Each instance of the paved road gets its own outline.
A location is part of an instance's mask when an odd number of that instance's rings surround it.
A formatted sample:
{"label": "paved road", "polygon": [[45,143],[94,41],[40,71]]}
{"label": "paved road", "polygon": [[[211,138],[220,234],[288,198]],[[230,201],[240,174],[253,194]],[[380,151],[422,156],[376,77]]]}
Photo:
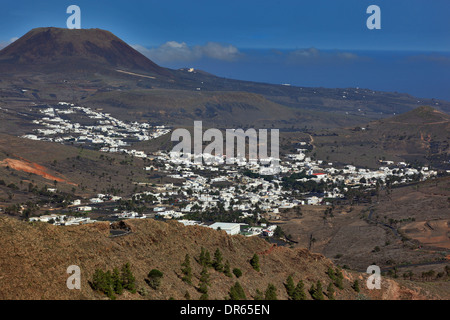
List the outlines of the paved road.
{"label": "paved road", "polygon": [[131,233],[131,231],[116,229],[111,229],[110,232],[110,237],[116,237],[126,235],[130,233]]}

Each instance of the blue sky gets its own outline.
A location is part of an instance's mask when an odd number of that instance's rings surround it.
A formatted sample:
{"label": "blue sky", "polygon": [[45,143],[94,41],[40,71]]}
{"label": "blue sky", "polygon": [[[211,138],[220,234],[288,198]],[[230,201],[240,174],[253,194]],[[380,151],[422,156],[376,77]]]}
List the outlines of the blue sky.
{"label": "blue sky", "polygon": [[[192,66],[223,76],[243,79],[276,83],[287,82],[298,85],[344,87],[358,83],[362,87],[370,86],[377,90],[402,91],[426,97],[436,97],[450,100],[449,80],[450,24],[450,0],[292,0],[276,1],[232,0],[224,1],[208,0],[182,1],[176,0],[112,1],[72,0],[30,1],[17,0],[2,3],[0,14],[0,48],[33,28],[45,26],[66,27],[66,8],[73,3],[81,7],[82,15],[82,28],[100,28],[109,30],[163,66],[174,68]],[[367,7],[374,4],[381,8],[381,30],[370,30],[366,28]],[[379,55],[377,51],[391,52],[392,56]],[[417,78],[418,82],[412,83],[410,76]]]}
{"label": "blue sky", "polygon": [[[290,49],[315,47],[321,49],[353,49],[419,50],[450,51],[450,20],[448,16],[450,11],[450,1],[446,0],[306,0],[265,1],[261,0],[229,0],[225,1],[209,0],[182,1],[178,0],[111,1],[55,0],[45,1],[15,0],[2,3],[0,14],[1,42],[22,35],[32,28],[43,26],[65,27],[67,16],[65,12],[68,5],[73,4],[79,5],[82,11],[82,28],[101,28],[109,30],[128,42],[149,47],[160,45],[168,41],[186,42],[191,45],[200,45],[211,41],[231,44],[241,48],[267,48]],[[368,16],[365,9],[372,4],[380,6],[382,13],[382,30],[368,30],[365,23]]]}

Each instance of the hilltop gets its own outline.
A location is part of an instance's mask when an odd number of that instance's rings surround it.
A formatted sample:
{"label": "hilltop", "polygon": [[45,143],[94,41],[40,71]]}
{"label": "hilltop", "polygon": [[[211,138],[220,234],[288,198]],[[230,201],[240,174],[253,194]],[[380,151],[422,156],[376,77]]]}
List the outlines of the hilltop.
{"label": "hilltop", "polygon": [[[124,293],[119,299],[183,299],[186,292],[194,299],[198,299],[200,294],[196,289],[202,269],[197,261],[202,246],[212,254],[219,247],[225,260],[229,260],[231,268],[240,268],[243,274],[238,280],[241,284],[249,300],[256,295],[256,290],[264,291],[269,283],[275,284],[279,299],[287,299],[284,284],[290,274],[296,282],[301,279],[305,282],[305,291],[319,279],[325,288],[331,280],[326,273],[329,267],[335,267],[329,260],[319,254],[314,254],[305,249],[273,248],[265,241],[256,237],[230,236],[224,232],[198,226],[184,226],[176,221],[164,222],[149,220],[128,220],[125,226],[131,229],[131,234],[113,238],[109,237],[110,227],[107,222],[80,226],[59,227],[45,223],[30,223],[8,218],[0,218],[0,233],[2,241],[2,248],[0,252],[1,288],[0,299],[106,299],[104,295],[93,291],[89,284],[96,269],[109,270],[129,262],[139,291],[147,294]],[[381,290],[367,290],[364,285],[367,275],[344,271],[343,290],[336,289],[336,299],[355,299],[362,297],[376,299],[417,299],[430,298],[424,293],[387,279],[383,281]],[[228,290],[237,280],[234,276],[230,278],[210,268],[210,280],[209,299],[224,299],[228,294]],[[68,290],[66,286],[67,275],[66,270],[69,265],[78,265],[81,269],[82,281],[81,290]],[[151,269],[160,269],[164,274],[160,288],[156,290],[149,287],[144,280]],[[186,254],[190,255],[193,274],[192,286],[182,281],[181,265]],[[248,262],[255,253],[259,254],[261,270],[257,272]],[[355,279],[359,279],[361,286],[361,293],[357,293],[350,287]]]}
{"label": "hilltop", "polygon": [[35,28],[5,48],[0,53],[0,68],[4,73],[27,68],[42,72],[56,72],[60,73],[69,72],[81,73],[101,71],[106,68],[125,68],[131,70],[138,70],[152,74],[170,76],[167,70],[158,66],[110,32],[99,29],[77,29],[71,30],[50,27],[46,28]]}
{"label": "hilltop", "polygon": [[390,124],[413,125],[432,125],[443,124],[448,125],[450,122],[450,115],[444,113],[436,109],[429,106],[421,106],[409,112],[395,116],[385,121],[379,121],[380,125],[385,124],[389,125]]}

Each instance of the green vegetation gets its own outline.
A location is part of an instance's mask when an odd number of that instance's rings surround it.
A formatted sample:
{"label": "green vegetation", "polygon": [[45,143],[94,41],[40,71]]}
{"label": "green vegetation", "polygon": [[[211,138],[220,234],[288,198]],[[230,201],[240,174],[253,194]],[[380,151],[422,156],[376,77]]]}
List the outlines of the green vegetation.
{"label": "green vegetation", "polygon": [[227,260],[224,266],[224,267],[223,271],[226,276],[231,278],[232,276],[230,264],[228,260]]}
{"label": "green vegetation", "polygon": [[250,261],[250,263],[254,270],[258,271],[258,272],[260,271],[259,256],[255,253]]}
{"label": "green vegetation", "polygon": [[186,253],[184,262],[180,265],[182,266],[182,271],[183,275],[182,280],[187,283],[190,284],[192,283],[192,269],[190,263],[190,257],[188,253],[187,255]]}
{"label": "green vegetation", "polygon": [[327,296],[329,300],[335,300],[335,295],[334,297],[335,292],[333,283],[330,282],[327,288]]}
{"label": "green vegetation", "polygon": [[277,291],[276,287],[272,284],[268,284],[268,286],[265,292],[264,299],[267,300],[277,300]]}
{"label": "green vegetation", "polygon": [[234,268],[233,270],[233,274],[238,278],[242,276],[242,271],[238,268]]}
{"label": "green vegetation", "polygon": [[125,289],[133,293],[136,293],[135,286],[135,279],[131,271],[130,264],[128,263],[122,267],[122,272],[120,273],[118,269],[114,268],[112,272],[109,270],[105,272],[100,269],[96,269],[94,273],[92,281],[90,283],[91,288],[95,291],[103,292],[108,298],[112,299],[116,299],[116,294],[121,295]]}
{"label": "green vegetation", "polygon": [[157,269],[153,269],[149,272],[148,277],[148,279],[147,284],[148,282],[149,286],[155,290],[159,289],[159,288],[161,284],[161,280],[163,276],[163,273]]}
{"label": "green vegetation", "polygon": [[246,300],[246,296],[244,291],[242,287],[239,282],[237,282],[230,288],[229,295],[229,299],[232,300]]}
{"label": "green vegetation", "polygon": [[302,280],[299,280],[296,287],[295,288],[292,298],[292,300],[306,300],[307,298],[306,294],[304,290],[304,284]]}
{"label": "green vegetation", "polygon": [[254,300],[264,300],[264,293],[258,289],[257,288],[254,297],[253,295]]}
{"label": "green vegetation", "polygon": [[206,266],[203,266],[203,268],[201,274],[200,281],[198,289],[199,292],[202,293],[200,300],[207,300],[208,298],[208,287],[210,283],[209,280],[209,275],[208,270]]}
{"label": "green vegetation", "polygon": [[201,266],[211,267],[212,263],[209,251],[205,250],[202,246],[200,256],[198,261]]}
{"label": "green vegetation", "polygon": [[352,287],[358,294],[360,292],[359,281],[356,279],[353,284]]}
{"label": "green vegetation", "polygon": [[336,285],[337,289],[338,287],[341,291],[343,288],[343,274],[341,270],[337,269],[336,270],[335,272],[336,276],[334,284]]}
{"label": "green vegetation", "polygon": [[292,299],[296,288],[293,280],[292,276],[288,276],[288,277],[285,284],[286,291],[289,297]]}
{"label": "green vegetation", "polygon": [[319,279],[316,283],[316,287],[313,283],[310,288],[309,292],[311,296],[314,300],[324,300],[323,290],[321,281]]}
{"label": "green vegetation", "polygon": [[217,248],[214,254],[214,259],[212,265],[216,271],[222,272],[223,270],[223,266],[222,262],[223,258],[221,251]]}
{"label": "green vegetation", "polygon": [[335,281],[336,277],[335,278],[335,273],[332,267],[330,266],[327,271],[327,274],[332,281]]}
{"label": "green vegetation", "polygon": [[317,182],[313,180],[309,180],[304,182],[298,180],[300,179],[307,178],[312,178],[312,176],[307,175],[304,170],[299,173],[294,173],[288,177],[282,177],[282,185],[285,190],[297,190],[302,193],[305,192],[316,192],[321,193],[327,188],[327,184],[323,181]]}
{"label": "green vegetation", "polygon": [[124,287],[125,282],[123,281],[118,269],[116,268],[113,269],[112,278],[112,284],[114,292],[120,295],[123,293]]}

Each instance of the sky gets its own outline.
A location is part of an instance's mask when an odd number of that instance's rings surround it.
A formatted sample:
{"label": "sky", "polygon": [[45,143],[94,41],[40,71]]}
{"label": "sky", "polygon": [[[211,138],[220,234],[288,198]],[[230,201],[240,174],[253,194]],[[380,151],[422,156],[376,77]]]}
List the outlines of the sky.
{"label": "sky", "polygon": [[[357,86],[380,90],[406,92],[420,97],[450,99],[450,0],[286,0],[282,1],[248,0],[207,0],[183,1],[179,0],[107,1],[57,0],[43,1],[17,0],[0,4],[0,48],[5,46],[33,28],[48,26],[65,28],[67,17],[66,8],[73,3],[81,8],[81,28],[99,28],[109,30],[160,65],[171,68],[194,67],[220,76],[273,83],[288,83],[301,86],[344,87]],[[381,29],[369,30],[365,24],[370,15],[366,11],[370,5],[378,5],[381,11]]]}

